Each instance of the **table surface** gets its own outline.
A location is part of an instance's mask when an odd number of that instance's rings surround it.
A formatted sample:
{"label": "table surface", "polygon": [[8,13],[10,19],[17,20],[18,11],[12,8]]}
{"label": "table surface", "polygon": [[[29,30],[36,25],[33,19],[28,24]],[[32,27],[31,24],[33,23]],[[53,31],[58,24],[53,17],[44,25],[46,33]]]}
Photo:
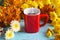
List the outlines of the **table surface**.
{"label": "table surface", "polygon": [[[47,28],[49,28],[53,29],[53,27],[49,24],[47,23],[46,25],[40,28],[39,32],[35,33],[29,33],[23,32],[25,31],[15,33],[15,35],[13,39],[10,40],[54,40],[54,39],[53,35],[51,38],[47,38],[46,36],[46,32]],[[20,24],[21,24],[21,27],[24,27],[24,21],[22,20]],[[3,35],[1,38],[0,36],[0,40],[5,40]]]}

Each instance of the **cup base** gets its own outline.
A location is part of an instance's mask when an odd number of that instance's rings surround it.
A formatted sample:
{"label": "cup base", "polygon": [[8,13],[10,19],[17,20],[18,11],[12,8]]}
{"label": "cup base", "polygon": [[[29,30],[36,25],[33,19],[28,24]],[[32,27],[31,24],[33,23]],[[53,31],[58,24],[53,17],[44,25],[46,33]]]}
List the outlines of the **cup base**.
{"label": "cup base", "polygon": [[38,31],[32,32],[24,31],[27,33],[36,33],[40,31]]}

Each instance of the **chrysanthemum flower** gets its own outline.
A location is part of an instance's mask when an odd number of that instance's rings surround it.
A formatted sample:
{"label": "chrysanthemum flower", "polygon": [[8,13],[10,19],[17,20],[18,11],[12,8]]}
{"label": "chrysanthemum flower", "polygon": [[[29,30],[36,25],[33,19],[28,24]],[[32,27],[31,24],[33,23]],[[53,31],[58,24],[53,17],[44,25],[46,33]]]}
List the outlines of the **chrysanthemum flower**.
{"label": "chrysanthemum flower", "polygon": [[51,1],[49,0],[42,0],[43,2],[43,3],[47,5],[47,4],[51,4]]}
{"label": "chrysanthemum flower", "polygon": [[39,2],[39,8],[43,8],[44,6],[43,2],[41,2],[43,1]]}
{"label": "chrysanthemum flower", "polygon": [[52,3],[55,4],[55,5],[60,4],[60,0],[51,0]]}
{"label": "chrysanthemum flower", "polygon": [[56,21],[52,21],[51,25],[52,23],[52,26],[54,26],[56,25]]}
{"label": "chrysanthemum flower", "polygon": [[56,8],[56,12],[59,17],[60,15],[60,8]]}
{"label": "chrysanthemum flower", "polygon": [[30,7],[27,3],[25,3],[21,6],[22,10],[23,10]]}
{"label": "chrysanthemum flower", "polygon": [[9,31],[6,31],[5,35],[5,39],[12,39],[14,36],[14,32],[11,30],[7,30]]}
{"label": "chrysanthemum flower", "polygon": [[14,32],[18,32],[20,29],[20,22],[19,22],[15,20],[13,20],[10,25],[11,25],[11,27]]}
{"label": "chrysanthemum flower", "polygon": [[35,1],[29,1],[25,3],[29,4],[31,7],[38,8],[38,3]]}
{"label": "chrysanthemum flower", "polygon": [[56,22],[57,25],[60,25],[60,18],[58,18]]}
{"label": "chrysanthemum flower", "polygon": [[38,8],[38,3],[35,1],[28,1],[26,2],[21,6],[22,10],[27,9],[25,8],[35,7],[33,8]]}
{"label": "chrysanthemum flower", "polygon": [[60,26],[59,25],[55,25],[54,30],[56,32],[60,34]]}
{"label": "chrysanthemum flower", "polygon": [[57,18],[57,14],[54,12],[50,12],[50,20],[55,21]]}
{"label": "chrysanthemum flower", "polygon": [[52,34],[49,30],[47,33],[48,34],[46,34],[48,38],[52,36]]}
{"label": "chrysanthemum flower", "polygon": [[56,21],[52,21],[52,25],[54,26],[54,31],[60,34],[60,18],[57,18]]}

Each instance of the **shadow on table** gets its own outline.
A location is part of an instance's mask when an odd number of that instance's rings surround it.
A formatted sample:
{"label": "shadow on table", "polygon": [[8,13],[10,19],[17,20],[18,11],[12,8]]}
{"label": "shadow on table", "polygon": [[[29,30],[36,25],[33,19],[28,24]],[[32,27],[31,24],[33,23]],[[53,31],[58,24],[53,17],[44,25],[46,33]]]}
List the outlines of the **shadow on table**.
{"label": "shadow on table", "polygon": [[21,28],[21,32],[25,33],[23,25]]}

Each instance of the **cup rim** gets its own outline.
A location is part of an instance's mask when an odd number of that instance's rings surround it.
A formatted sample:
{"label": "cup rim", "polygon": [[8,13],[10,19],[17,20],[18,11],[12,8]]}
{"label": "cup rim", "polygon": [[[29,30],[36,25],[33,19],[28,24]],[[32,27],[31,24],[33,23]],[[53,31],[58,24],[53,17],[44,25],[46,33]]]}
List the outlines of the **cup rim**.
{"label": "cup rim", "polygon": [[31,11],[35,11],[33,12],[37,14],[36,15],[40,14],[40,9],[36,8],[28,8],[24,9],[24,14],[27,15],[29,13],[31,13]]}

